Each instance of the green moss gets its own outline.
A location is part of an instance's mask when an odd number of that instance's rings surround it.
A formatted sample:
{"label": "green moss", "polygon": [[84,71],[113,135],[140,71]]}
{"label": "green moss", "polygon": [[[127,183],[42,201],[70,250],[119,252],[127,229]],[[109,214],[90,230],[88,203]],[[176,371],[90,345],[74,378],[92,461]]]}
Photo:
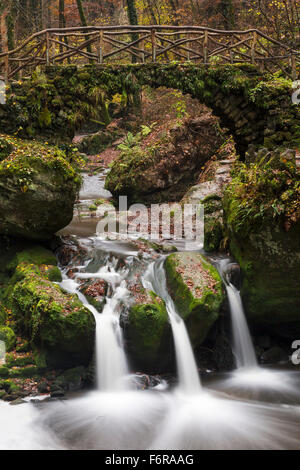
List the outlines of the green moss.
{"label": "green moss", "polygon": [[51,118],[51,114],[48,108],[46,107],[39,113],[38,117],[38,121],[41,128],[48,127],[50,127],[52,119]]}
{"label": "green moss", "polygon": [[[292,82],[281,77],[276,74],[262,73],[252,64],[234,64],[222,65],[212,64],[208,67],[194,64],[175,62],[171,64],[97,65],[88,65],[83,67],[69,66],[56,66],[46,67],[44,72],[36,71],[30,80],[24,81],[21,85],[13,84],[0,120],[0,128],[9,133],[20,132],[22,136],[45,135],[53,141],[72,139],[76,130],[82,123],[92,119],[107,124],[111,121],[107,114],[108,104],[115,94],[125,95],[133,100],[136,90],[145,85],[155,88],[162,86],[179,90],[184,94],[188,93],[208,106],[229,125],[238,147],[243,153],[250,143],[261,145],[264,139],[264,130],[275,125],[273,134],[285,133],[275,142],[268,137],[271,146],[282,145],[285,141],[291,148],[297,148],[297,131],[295,127],[299,122],[299,110],[291,105]],[[102,143],[96,139],[94,143],[90,142],[94,149],[102,149]],[[242,127],[237,122],[247,118]]]}
{"label": "green moss", "polygon": [[137,304],[132,306],[129,313],[128,324],[126,328],[126,333],[131,353],[137,363],[142,366],[144,370],[157,370],[165,359],[165,350],[168,343],[167,339],[169,332],[168,315],[164,303],[158,298],[154,296],[155,301],[143,304]]}
{"label": "green moss", "polygon": [[207,336],[209,330],[217,319],[224,297],[221,279],[216,269],[202,256],[198,253],[176,253],[169,256],[166,260],[165,267],[168,287],[178,312],[186,322],[189,333],[193,346],[195,347],[201,344]]}
{"label": "green moss", "polygon": [[6,393],[10,393],[9,394],[18,392],[20,389],[19,385],[17,385],[14,381],[10,379],[5,379],[7,380],[0,380],[0,388],[4,390],[5,390]]}
{"label": "green moss", "polygon": [[12,142],[9,140],[2,137],[1,139],[0,137],[0,161],[8,157],[13,150],[14,148]]}
{"label": "green moss", "polygon": [[13,379],[14,378],[29,378],[34,377],[39,375],[39,371],[37,367],[34,365],[29,365],[31,366],[23,367],[11,368],[9,371],[9,377]]}
{"label": "green moss", "polygon": [[14,237],[40,240],[49,239],[55,233],[66,225],[72,218],[74,205],[81,183],[82,179],[78,171],[82,161],[78,153],[68,148],[64,150],[35,142],[24,141],[16,138],[10,138],[14,143],[14,149],[7,158],[0,163],[0,212],[1,220],[0,233]]}
{"label": "green moss", "polygon": [[61,272],[59,268],[55,266],[54,268],[50,267],[50,268],[47,272],[47,277],[49,281],[56,282],[60,282],[62,281],[62,277]]}
{"label": "green moss", "polygon": [[10,328],[6,326],[0,326],[0,340],[5,342],[7,352],[14,348],[16,341],[16,336],[13,330]]}
{"label": "green moss", "polygon": [[8,367],[24,367],[28,365],[33,365],[34,361],[34,356],[33,358],[32,354],[28,354],[20,356],[16,356],[12,353],[7,353],[5,359],[5,365]]}
{"label": "green moss", "polygon": [[[20,265],[17,269],[21,270],[24,276],[13,288],[11,295],[13,307],[20,321],[24,325],[33,345],[44,350],[49,364],[53,363],[62,366],[64,360],[69,361],[62,356],[70,356],[70,362],[75,361],[86,363],[92,352],[93,340],[95,324],[93,315],[85,309],[76,296],[63,293],[58,285],[54,285],[46,279],[42,279],[31,266],[27,267]],[[60,360],[56,356],[62,355]]]}
{"label": "green moss", "polygon": [[248,165],[242,164],[238,165],[235,171],[234,177],[225,194],[224,203],[227,237],[230,241],[230,250],[240,265],[243,276],[242,295],[248,317],[250,321],[264,325],[279,334],[286,334],[293,338],[300,325],[299,279],[300,275],[300,225],[299,221],[300,201],[299,197],[300,179],[296,169],[293,151],[279,151],[269,152],[262,148]]}
{"label": "green moss", "polygon": [[[46,145],[33,141],[22,140],[18,138],[1,135],[2,140],[6,141],[13,146],[13,150],[0,164],[0,178],[10,177],[15,180],[18,179],[20,183],[20,188],[25,194],[32,182],[31,175],[44,169],[57,169],[62,182],[64,181],[73,180],[79,189],[81,179],[77,174],[77,170],[80,166],[82,162],[79,154],[75,151],[68,155],[62,150],[57,147]],[[72,159],[72,164],[68,161]]]}
{"label": "green moss", "polygon": [[286,232],[274,221],[267,221],[256,233],[251,233],[249,237],[241,238],[239,234],[230,232],[230,250],[240,264],[243,277],[241,293],[249,320],[255,323],[267,326],[273,325],[274,329],[278,325],[276,332],[285,336],[285,326],[291,325],[289,334],[292,339],[295,335],[295,331],[299,331],[300,323],[299,281],[300,271],[300,226],[299,222]]}
{"label": "green moss", "polygon": [[1,303],[0,301],[0,326],[4,324],[6,320],[6,312],[4,307]]}
{"label": "green moss", "polygon": [[64,293],[57,284],[53,284],[50,280],[60,281],[61,275],[56,265],[57,261],[51,252],[40,246],[32,246],[27,249],[18,251],[14,256],[9,256],[4,270],[8,275],[4,287],[0,292],[0,297],[10,312],[10,318],[14,321],[16,329],[26,338],[30,341],[31,346],[35,348],[36,352],[41,359],[37,367],[44,367],[46,361],[48,366],[67,367],[79,364],[85,364],[89,361],[93,348],[95,324],[93,315],[83,306],[76,296]]}
{"label": "green moss", "polygon": [[45,265],[51,265],[56,267],[57,263],[57,259],[52,252],[41,246],[37,245],[30,247],[25,250],[18,252],[12,260],[12,261],[7,264],[6,269],[9,270],[15,269],[20,263],[34,264],[38,266]]}
{"label": "green moss", "polygon": [[267,221],[271,222],[275,222],[281,225],[285,222],[290,225],[297,221],[300,208],[300,200],[299,196],[300,184],[300,180],[294,160],[287,159],[284,152],[264,153],[264,156],[260,156],[258,160],[247,165],[242,163],[238,164],[236,167],[231,184],[227,187],[224,198],[224,205],[228,229],[232,232],[238,234],[240,238],[247,237],[250,233],[260,229]]}
{"label": "green moss", "polygon": [[[0,366],[0,378],[8,378],[9,376],[9,368],[4,365]],[[0,382],[1,384],[1,380]]]}

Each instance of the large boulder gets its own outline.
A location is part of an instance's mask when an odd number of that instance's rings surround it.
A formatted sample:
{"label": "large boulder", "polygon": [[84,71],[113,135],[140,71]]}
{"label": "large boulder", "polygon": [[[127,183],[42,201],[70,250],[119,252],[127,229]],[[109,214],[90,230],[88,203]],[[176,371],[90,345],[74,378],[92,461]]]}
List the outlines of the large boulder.
{"label": "large boulder", "polygon": [[93,314],[82,305],[77,296],[65,293],[55,281],[61,281],[60,272],[56,265],[56,259],[51,252],[40,246],[27,246],[24,250],[18,250],[14,256],[8,252],[6,259],[6,264],[2,266],[0,279],[2,284],[0,292],[0,300],[6,308],[10,316],[10,321],[18,335],[28,339],[31,347],[44,357],[47,366],[61,369],[88,364],[92,357],[94,348],[95,322]]}
{"label": "large boulder", "polygon": [[230,241],[230,250],[240,265],[242,274],[242,287],[241,292],[249,320],[254,324],[283,336],[295,338],[300,334],[300,305],[299,290],[300,268],[300,221],[299,176],[296,166],[294,153],[280,150],[270,152],[262,148],[247,164],[241,164],[236,170],[234,179],[227,189],[224,201],[227,236]]}
{"label": "large boulder", "polygon": [[39,240],[49,239],[56,232],[69,224],[73,216],[73,207],[80,185],[80,179],[75,169],[67,159],[66,153],[56,147],[44,146],[35,142],[29,142],[14,138],[2,136],[1,145],[4,149],[4,141],[8,144],[5,148],[7,156],[0,161],[0,234]]}
{"label": "large boulder", "polygon": [[184,320],[186,324],[191,341],[194,348],[200,345],[205,340],[210,329],[219,317],[219,313],[223,303],[224,297],[222,282],[217,270],[199,253],[195,252],[184,252],[170,255],[166,260],[165,267],[169,292],[174,301],[177,310]]}
{"label": "large boulder", "polygon": [[282,227],[274,222],[263,227],[256,233],[252,233],[246,238],[241,238],[236,234],[231,236],[230,247],[232,253],[240,265],[243,277],[241,293],[248,317],[251,322],[283,336],[295,338],[300,334],[300,303],[299,290],[300,268],[300,223],[293,225],[287,233]]}
{"label": "large boulder", "polygon": [[127,348],[132,365],[138,370],[153,373],[157,373],[165,371],[170,365],[172,354],[172,338],[170,326],[167,313],[164,302],[153,294],[146,299],[141,303],[134,303],[129,310],[128,315],[125,321],[125,337]]}
{"label": "large boulder", "polygon": [[172,123],[168,129],[163,129],[155,135],[150,134],[149,140],[135,143],[124,149],[112,165],[106,180],[106,187],[114,196],[127,195],[131,202],[148,202],[175,201],[180,199],[185,193],[188,187],[196,181],[202,167],[223,143],[224,138],[219,130],[216,119],[209,115],[205,115],[198,118],[191,118],[180,122]]}

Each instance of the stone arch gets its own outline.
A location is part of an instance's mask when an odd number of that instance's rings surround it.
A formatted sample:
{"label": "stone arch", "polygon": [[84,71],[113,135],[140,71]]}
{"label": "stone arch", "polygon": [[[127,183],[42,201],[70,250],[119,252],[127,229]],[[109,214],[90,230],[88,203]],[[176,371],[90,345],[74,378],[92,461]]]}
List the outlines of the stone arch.
{"label": "stone arch", "polygon": [[[125,89],[133,89],[137,86],[148,85],[154,88],[162,86],[179,90],[192,96],[212,109],[213,113],[221,119],[221,124],[229,129],[233,136],[239,153],[242,157],[250,145],[257,147],[264,146],[270,148],[281,147],[300,148],[300,105],[293,105],[291,97],[293,90],[291,81],[283,78],[277,78],[273,75],[263,74],[254,65],[244,64],[206,67],[202,65],[172,63],[168,64],[105,65],[90,65],[82,67],[72,66],[50,66],[45,68],[42,84],[35,82],[35,77],[27,80],[22,84],[12,84],[7,104],[0,106],[0,130],[7,132],[15,132],[21,125],[24,136],[28,136],[33,129],[36,134],[45,134],[50,141],[59,132],[65,137],[74,135],[74,126],[69,125],[67,111],[81,97],[83,103],[88,97],[92,87],[104,88],[109,97]],[[41,110],[35,113],[35,109],[31,102],[34,97],[39,101]],[[89,118],[89,108],[82,110],[84,120]],[[31,100],[26,99],[30,88]]]}

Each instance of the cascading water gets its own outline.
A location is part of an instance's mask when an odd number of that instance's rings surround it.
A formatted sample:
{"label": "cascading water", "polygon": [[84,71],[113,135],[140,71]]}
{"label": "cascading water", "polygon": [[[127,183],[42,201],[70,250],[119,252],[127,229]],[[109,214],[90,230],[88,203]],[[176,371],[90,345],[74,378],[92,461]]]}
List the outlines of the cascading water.
{"label": "cascading water", "polygon": [[102,391],[110,391],[123,390],[127,388],[125,378],[128,374],[128,368],[124,350],[122,330],[119,323],[119,319],[121,304],[129,294],[129,292],[126,287],[126,282],[120,274],[115,270],[114,261],[109,266],[105,266],[99,269],[98,273],[79,273],[76,279],[104,279],[109,283],[110,287],[103,310],[101,314],[89,303],[85,297],[79,290],[80,285],[79,283],[64,276],[61,286],[66,291],[77,294],[79,298],[82,302],[94,315],[96,323],[96,373],[98,389]]}
{"label": "cascading water", "polygon": [[246,318],[240,293],[236,287],[232,284],[226,275],[226,271],[231,262],[228,259],[219,261],[219,269],[225,284],[229,305],[231,317],[234,348],[237,368],[253,369],[258,367],[256,356]]}
{"label": "cascading water", "polygon": [[183,319],[178,315],[173,301],[168,292],[166,284],[166,278],[164,268],[164,259],[160,259],[159,261],[150,265],[145,274],[143,280],[144,287],[153,291],[164,300],[169,317],[173,334],[177,364],[179,381],[179,388],[184,392],[188,394],[198,394],[202,389],[196,363],[191,344]]}

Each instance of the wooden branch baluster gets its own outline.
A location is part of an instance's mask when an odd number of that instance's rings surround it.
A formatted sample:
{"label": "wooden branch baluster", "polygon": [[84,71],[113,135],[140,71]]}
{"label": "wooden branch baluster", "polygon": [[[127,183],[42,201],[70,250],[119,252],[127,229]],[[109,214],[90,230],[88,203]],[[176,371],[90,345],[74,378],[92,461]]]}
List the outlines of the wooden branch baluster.
{"label": "wooden branch baluster", "polygon": [[203,56],[205,66],[207,64],[208,52],[208,32],[206,29],[205,34],[203,46]]}
{"label": "wooden branch baluster", "polygon": [[256,30],[253,34],[252,44],[251,49],[251,60],[252,64],[255,64],[255,50],[257,42],[257,35]]}
{"label": "wooden branch baluster", "polygon": [[[300,60],[300,52],[286,45],[256,29],[251,29],[244,31],[224,31],[202,26],[174,26],[155,25],[149,26],[117,25],[115,26],[95,26],[47,29],[33,34],[13,50],[9,50],[6,46],[0,54],[0,73],[6,81],[19,76],[19,72],[29,75],[38,66],[65,62],[83,65],[87,60],[91,63],[96,61],[100,64],[107,62],[111,59],[113,64],[117,60],[132,62],[131,57],[136,57],[138,62],[144,63],[151,59],[153,63],[159,62],[168,63],[172,60],[203,62],[205,66],[209,65],[211,57],[218,57],[220,64],[234,63],[238,61],[255,64],[261,69],[263,68],[271,72],[278,68],[295,80],[297,76],[297,70]],[[119,38],[135,35],[137,39],[128,43]],[[82,50],[95,43],[96,46],[92,53]],[[62,52],[57,52],[54,48],[57,43],[61,48]]]}
{"label": "wooden branch baluster", "polygon": [[151,35],[152,51],[152,62],[156,62],[156,30],[153,28],[151,31]]}
{"label": "wooden branch baluster", "polygon": [[46,61],[48,67],[50,64],[50,47],[49,32],[47,32],[46,35]]}
{"label": "wooden branch baluster", "polygon": [[7,53],[4,58],[4,79],[6,84],[8,83],[9,71],[9,57],[8,53]]}
{"label": "wooden branch baluster", "polygon": [[99,33],[98,44],[98,58],[99,64],[102,64],[103,62],[103,51],[104,45],[103,36],[103,32],[102,29]]}

